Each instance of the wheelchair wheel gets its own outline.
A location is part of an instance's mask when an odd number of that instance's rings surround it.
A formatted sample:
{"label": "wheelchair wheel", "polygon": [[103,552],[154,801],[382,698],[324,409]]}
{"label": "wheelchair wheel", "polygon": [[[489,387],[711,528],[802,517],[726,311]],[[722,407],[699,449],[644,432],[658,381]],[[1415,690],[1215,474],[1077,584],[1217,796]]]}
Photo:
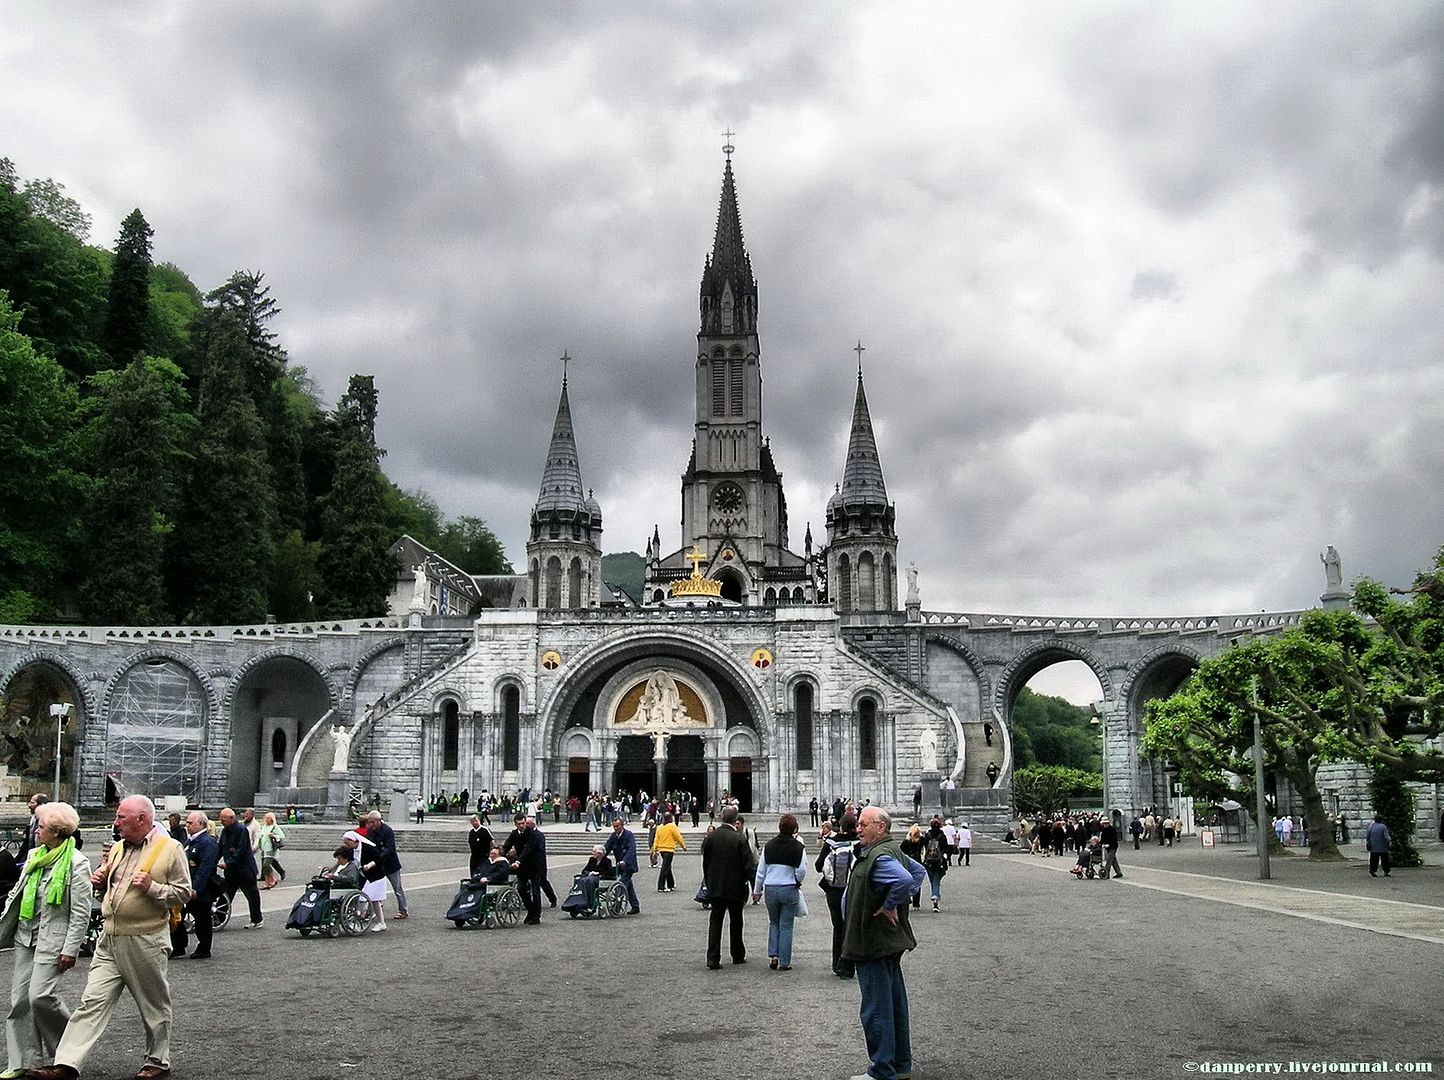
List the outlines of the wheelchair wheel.
{"label": "wheelchair wheel", "polygon": [[358,892],[347,897],[342,903],[338,919],[342,931],[349,936],[356,936],[365,932],[373,920],[370,904]]}
{"label": "wheelchair wheel", "polygon": [[215,898],[212,903],[212,931],[221,931],[227,926],[231,916],[231,902],[227,895],[223,893]]}
{"label": "wheelchair wheel", "polygon": [[513,927],[519,924],[523,917],[524,908],[520,895],[516,890],[512,889],[497,898],[495,917],[500,926]]}
{"label": "wheelchair wheel", "polygon": [[619,885],[614,885],[607,893],[604,901],[607,913],[611,917],[619,917],[623,914],[626,903],[626,896],[624,888]]}

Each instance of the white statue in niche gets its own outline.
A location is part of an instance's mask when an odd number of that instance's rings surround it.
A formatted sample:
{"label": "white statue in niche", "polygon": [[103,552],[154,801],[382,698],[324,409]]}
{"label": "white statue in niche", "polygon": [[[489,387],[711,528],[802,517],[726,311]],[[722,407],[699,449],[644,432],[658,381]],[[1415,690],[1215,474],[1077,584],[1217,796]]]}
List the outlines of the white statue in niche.
{"label": "white statue in niche", "polygon": [[423,612],[427,611],[429,600],[429,584],[424,565],[418,564],[413,569],[413,595],[410,609]]}
{"label": "white statue in niche", "polygon": [[650,675],[634,714],[622,725],[636,729],[660,730],[681,724],[693,724],[697,723],[688,713],[675,681],[669,673],[659,669]]}
{"label": "white statue in niche", "polygon": [[354,735],[354,729],[348,729],[342,725],[336,725],[331,728],[330,734],[334,741],[334,750],[332,772],[346,772],[348,768],[349,749]]}
{"label": "white statue in niche", "polygon": [[919,736],[919,747],[923,773],[936,772],[938,768],[937,760],[937,734],[930,726],[923,729]]}

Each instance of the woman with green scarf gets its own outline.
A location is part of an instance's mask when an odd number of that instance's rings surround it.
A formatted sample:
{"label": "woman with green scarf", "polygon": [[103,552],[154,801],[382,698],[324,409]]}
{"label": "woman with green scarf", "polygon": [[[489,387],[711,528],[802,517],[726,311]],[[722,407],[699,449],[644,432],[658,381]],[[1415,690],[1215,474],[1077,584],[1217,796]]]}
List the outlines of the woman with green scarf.
{"label": "woman with green scarf", "polygon": [[56,993],[60,975],[74,966],[84,940],[92,909],[91,867],[87,858],[76,849],[74,835],[80,824],[76,810],[65,802],[49,802],[37,807],[37,845],[31,850],[0,916],[0,949],[14,945],[11,1003],[6,1025],[8,1068],[0,1077],[6,1080],[51,1063],[71,1012]]}

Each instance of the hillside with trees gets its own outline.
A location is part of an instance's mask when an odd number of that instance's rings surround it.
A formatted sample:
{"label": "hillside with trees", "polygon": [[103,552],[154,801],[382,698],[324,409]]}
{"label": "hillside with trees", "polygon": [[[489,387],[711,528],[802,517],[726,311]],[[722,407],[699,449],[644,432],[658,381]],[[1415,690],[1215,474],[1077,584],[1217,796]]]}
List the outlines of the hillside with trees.
{"label": "hillside with trees", "polygon": [[405,532],[471,573],[511,572],[500,542],[476,516],[447,521],[425,492],[403,492],[384,475],[374,429],[380,402],[371,376],[357,374],[333,409],[322,403],[304,367],[291,362],[273,326],[281,308],[260,271],[242,270],[205,292],[180,267],[153,261],[155,234],[139,207],[124,217],[112,251],[90,244],[91,218],[54,180],[21,178],[9,159],[0,159],[0,622],[82,621],[93,624],[236,623],[382,615],[396,570],[386,549]]}

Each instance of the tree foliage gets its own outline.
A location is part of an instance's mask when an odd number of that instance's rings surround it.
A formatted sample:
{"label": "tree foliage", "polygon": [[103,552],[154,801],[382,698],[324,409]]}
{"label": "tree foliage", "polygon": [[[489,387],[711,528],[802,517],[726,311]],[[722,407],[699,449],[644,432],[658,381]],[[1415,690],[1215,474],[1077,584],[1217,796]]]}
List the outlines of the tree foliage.
{"label": "tree foliage", "polygon": [[1103,777],[1100,773],[1053,765],[1032,765],[1014,770],[1012,787],[1015,810],[1024,815],[1041,814],[1050,816],[1068,809],[1071,803],[1081,798],[1099,799],[1103,793]]}
{"label": "tree foliage", "polygon": [[1015,761],[1020,768],[1035,764],[1061,766],[1099,773],[1102,767],[1101,749],[1095,728],[1090,724],[1092,711],[1055,696],[1037,694],[1024,686],[1012,706],[1010,731],[1013,738]]}
{"label": "tree foliage", "polygon": [[151,240],[154,232],[137,207],[122,221],[108,288],[104,340],[106,349],[116,366],[126,366],[147,348],[150,314]]}
{"label": "tree foliage", "polygon": [[372,376],[352,375],[347,393],[335,408],[336,469],[323,514],[322,549],[318,561],[327,616],[348,618],[384,615],[397,571],[384,521],[385,483],[379,464],[381,453],[373,438],[378,399]]}

